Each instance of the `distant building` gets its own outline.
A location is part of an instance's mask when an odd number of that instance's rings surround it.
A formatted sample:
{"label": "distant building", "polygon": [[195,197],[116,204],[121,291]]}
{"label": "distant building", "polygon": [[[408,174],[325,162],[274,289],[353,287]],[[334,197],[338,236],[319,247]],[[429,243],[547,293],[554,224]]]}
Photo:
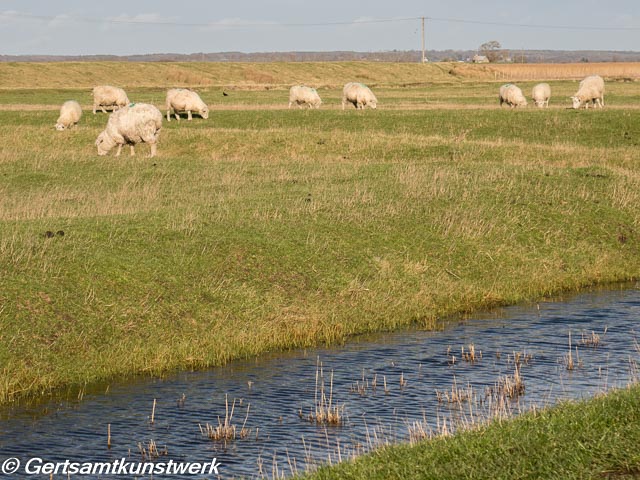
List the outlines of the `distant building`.
{"label": "distant building", "polygon": [[473,56],[472,61],[474,63],[489,63],[489,58],[488,60],[487,56],[481,55],[477,55],[477,54]]}

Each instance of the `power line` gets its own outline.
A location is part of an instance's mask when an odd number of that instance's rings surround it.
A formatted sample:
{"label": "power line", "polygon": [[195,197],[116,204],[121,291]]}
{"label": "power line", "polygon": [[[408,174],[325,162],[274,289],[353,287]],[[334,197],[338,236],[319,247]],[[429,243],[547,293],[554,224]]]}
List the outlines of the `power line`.
{"label": "power line", "polygon": [[598,30],[607,31],[636,31],[640,30],[640,27],[613,27],[591,26],[552,25],[538,24],[528,24],[484,21],[474,20],[469,20],[452,18],[424,17],[428,20],[451,23],[456,23],[473,24],[493,26],[515,27],[526,28],[549,29],[576,30],[589,30],[594,31]]}
{"label": "power line", "polygon": [[130,25],[139,25],[216,28],[267,28],[348,26],[370,24],[394,23],[420,20],[424,19],[429,21],[507,27],[542,29],[575,30],[590,31],[640,31],[640,27],[617,27],[595,26],[567,25],[536,24],[528,23],[515,23],[488,21],[454,18],[422,16],[345,21],[323,22],[297,23],[262,22],[239,22],[231,23],[211,22],[207,23],[170,21],[147,19],[103,18],[67,16],[52,16],[15,12],[1,12],[0,17],[7,19],[19,18],[46,21],[70,21],[82,23],[100,23]]}

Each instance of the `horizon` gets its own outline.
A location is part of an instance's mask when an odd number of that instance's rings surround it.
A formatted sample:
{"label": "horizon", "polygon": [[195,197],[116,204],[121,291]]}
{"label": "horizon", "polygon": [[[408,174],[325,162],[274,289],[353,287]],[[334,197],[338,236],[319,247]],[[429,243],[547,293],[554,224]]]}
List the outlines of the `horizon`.
{"label": "horizon", "polygon": [[266,4],[252,0],[238,0],[232,4],[215,5],[209,2],[195,1],[176,12],[175,4],[166,0],[143,0],[133,3],[122,0],[114,0],[107,5],[76,0],[67,0],[53,4],[39,0],[5,0],[0,15],[0,41],[3,48],[0,54],[14,56],[31,55],[68,56],[111,55],[120,56],[166,54],[185,55],[204,52],[213,53],[238,52],[242,53],[327,52],[345,51],[356,52],[420,51],[422,43],[421,17],[425,17],[425,50],[430,51],[473,51],[487,41],[496,40],[507,50],[578,51],[607,51],[634,52],[640,30],[640,9],[634,0],[612,0],[605,4],[591,0],[571,0],[559,4],[553,0],[538,0],[535,9],[527,9],[506,0],[489,0],[482,4],[469,0],[452,0],[445,5],[432,5],[416,0],[400,0],[391,4],[382,1],[342,3],[332,0],[305,6],[304,13],[290,0],[276,0]]}

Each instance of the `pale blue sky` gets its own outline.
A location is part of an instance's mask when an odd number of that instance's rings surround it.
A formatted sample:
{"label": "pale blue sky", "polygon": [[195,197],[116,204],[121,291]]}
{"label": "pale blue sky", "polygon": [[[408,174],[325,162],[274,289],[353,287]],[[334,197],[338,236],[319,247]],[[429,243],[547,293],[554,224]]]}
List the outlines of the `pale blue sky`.
{"label": "pale blue sky", "polygon": [[[496,39],[509,49],[551,49],[640,50],[640,0],[536,0],[524,2],[504,0],[450,0],[443,2],[409,0],[367,1],[341,0],[289,1],[227,0],[223,1],[185,0],[181,2],[164,0],[116,0],[102,1],[80,0],[0,0],[0,54],[108,54],[179,53],[233,51],[251,52],[300,50],[305,51],[354,50],[361,51],[420,49],[420,20],[399,20],[390,22],[311,26],[312,23],[353,22],[425,16],[485,22],[583,27],[599,27],[599,29],[535,28],[427,20],[427,49],[474,49],[483,42]],[[153,22],[157,24],[136,24],[116,23],[123,20]]]}

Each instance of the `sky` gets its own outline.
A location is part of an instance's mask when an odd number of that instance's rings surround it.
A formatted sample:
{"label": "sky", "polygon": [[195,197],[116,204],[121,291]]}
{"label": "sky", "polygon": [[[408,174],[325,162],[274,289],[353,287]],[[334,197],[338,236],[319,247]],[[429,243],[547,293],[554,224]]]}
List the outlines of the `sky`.
{"label": "sky", "polygon": [[347,50],[362,51],[417,50],[421,49],[421,30],[419,17],[426,16],[426,50],[473,50],[486,41],[496,40],[509,49],[592,50],[640,50],[640,0],[538,0],[525,2],[501,0],[450,0],[444,1],[392,0],[316,0],[312,2],[279,0],[271,1],[247,0],[116,0],[102,1],[80,0],[0,0],[0,54],[9,55],[35,54],[68,55],[224,52],[321,51]]}

